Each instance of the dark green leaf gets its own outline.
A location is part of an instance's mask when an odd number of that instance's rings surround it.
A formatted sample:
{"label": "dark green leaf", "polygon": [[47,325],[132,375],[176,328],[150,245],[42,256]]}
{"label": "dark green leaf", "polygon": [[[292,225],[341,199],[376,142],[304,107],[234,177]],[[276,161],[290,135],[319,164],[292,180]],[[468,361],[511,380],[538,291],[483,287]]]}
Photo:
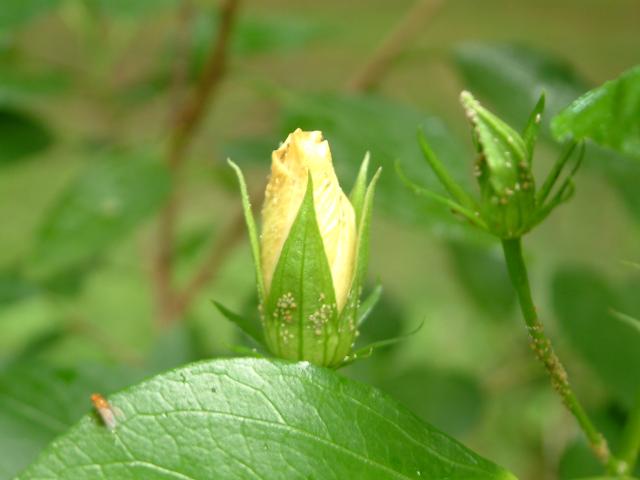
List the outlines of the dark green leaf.
{"label": "dark green leaf", "polygon": [[35,117],[25,112],[9,107],[0,108],[0,167],[11,164],[30,156],[41,152],[50,146],[53,141],[53,136],[48,127]]}
{"label": "dark green leaf", "polygon": [[590,367],[613,392],[628,405],[634,400],[638,386],[638,373],[640,369],[640,329],[617,318],[613,311],[626,311],[626,305],[618,292],[594,272],[584,269],[568,269],[557,272],[553,282],[553,304],[561,326],[565,334]]}
{"label": "dark green leaf", "polygon": [[484,397],[477,380],[464,373],[436,369],[430,367],[416,366],[400,372],[384,380],[379,386],[423,419],[452,435],[459,435],[470,429],[480,418],[482,411]]}
{"label": "dark green leaf", "polygon": [[439,192],[443,190],[433,173],[427,167],[415,139],[415,133],[418,126],[422,126],[428,141],[457,182],[468,186],[471,177],[468,173],[470,155],[440,120],[415,110],[410,107],[374,96],[366,96],[335,94],[311,95],[291,95],[285,99],[286,107],[282,132],[283,136],[298,127],[309,130],[321,130],[330,143],[335,166],[339,173],[339,178],[349,186],[355,178],[366,150],[371,152],[371,164],[375,167],[381,166],[385,172],[381,177],[377,190],[379,203],[387,212],[405,220],[433,226],[459,229],[459,224],[450,213],[433,200],[416,196],[400,182],[394,174],[394,162],[399,159],[407,176],[417,183]]}
{"label": "dark green leaf", "polygon": [[605,83],[601,86],[587,92],[574,101],[553,119],[552,128],[554,135],[561,139],[569,137],[578,140],[588,138],[599,144],[613,149],[630,156],[640,158],[640,65],[626,72],[614,80]]}
{"label": "dark green leaf", "polygon": [[36,271],[48,273],[66,269],[83,262],[101,253],[114,242],[120,239],[152,214],[161,206],[169,191],[170,183],[169,174],[164,166],[146,154],[129,154],[124,155],[110,154],[95,160],[62,193],[46,216],[39,230],[31,264]]}
{"label": "dark green leaf", "polygon": [[511,474],[475,454],[452,439],[421,421],[394,401],[373,388],[348,380],[329,370],[315,367],[305,362],[296,364],[252,359],[210,361],[185,367],[157,377],[109,398],[116,413],[117,425],[114,432],[108,431],[94,415],[88,415],[63,436],[47,447],[34,464],[18,478],[23,480],[48,477],[64,480],[131,478],[253,478],[288,479],[292,478],[459,479],[514,479]]}

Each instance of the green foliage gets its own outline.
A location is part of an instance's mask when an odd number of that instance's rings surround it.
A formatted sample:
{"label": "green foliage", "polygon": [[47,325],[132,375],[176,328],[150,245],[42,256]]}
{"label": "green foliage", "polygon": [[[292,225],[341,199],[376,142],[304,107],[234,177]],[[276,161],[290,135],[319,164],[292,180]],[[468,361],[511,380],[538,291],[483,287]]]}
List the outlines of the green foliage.
{"label": "green foliage", "polygon": [[36,462],[19,477],[23,480],[48,476],[78,480],[135,476],[139,478],[194,477],[228,477],[239,473],[264,478],[355,478],[404,478],[505,479],[514,477],[418,419],[394,401],[370,387],[345,379],[334,373],[305,363],[291,364],[263,360],[238,359],[210,361],[181,368],[157,377],[109,398],[118,423],[114,432],[109,432],[95,415],[87,415],[66,434],[45,449]]}
{"label": "green foliage", "polygon": [[36,17],[46,13],[56,7],[60,2],[60,0],[3,0],[0,10],[0,33],[4,30],[9,30],[23,25]]}
{"label": "green foliage", "polygon": [[124,154],[111,153],[102,156],[87,166],[59,197],[44,219],[40,227],[30,262],[37,275],[48,274],[74,266],[104,252],[107,247],[127,234],[161,207],[169,191],[170,181],[165,167],[148,154]]}
{"label": "green foliage", "polygon": [[[615,312],[627,311],[629,300],[625,299],[622,287],[615,288],[595,272],[585,269],[566,269],[558,271],[552,283],[553,304],[563,331],[576,350],[605,384],[628,406],[633,402],[638,389],[637,373],[640,369],[640,322],[636,323],[622,319]],[[637,280],[632,291],[637,292]]]}
{"label": "green foliage", "polygon": [[559,138],[571,137],[577,140],[588,138],[604,146],[609,147],[622,153],[640,159],[640,65],[624,73],[619,77],[600,86],[582,95],[563,110],[553,120],[552,129],[555,136]]}
{"label": "green foliage", "polygon": [[34,116],[18,109],[9,107],[0,107],[0,167],[13,164],[23,159],[44,152],[53,142],[53,135],[48,126]]}

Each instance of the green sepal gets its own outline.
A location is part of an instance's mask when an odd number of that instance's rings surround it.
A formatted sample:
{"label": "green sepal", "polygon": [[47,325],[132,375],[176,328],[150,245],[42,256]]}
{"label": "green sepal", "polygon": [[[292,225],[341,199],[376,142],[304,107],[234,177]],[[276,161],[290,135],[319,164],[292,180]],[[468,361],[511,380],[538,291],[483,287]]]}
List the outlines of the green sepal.
{"label": "green sepal", "polygon": [[488,180],[498,195],[504,195],[507,189],[513,189],[518,180],[518,165],[527,158],[525,145],[521,136],[512,128],[496,116],[483,107],[469,92],[462,92],[460,98],[466,114],[473,127],[489,170]]}
{"label": "green sepal", "polygon": [[362,302],[357,310],[356,319],[356,325],[359,329],[363,325],[376,305],[379,301],[381,297],[383,289],[381,285],[378,283],[364,301]]}
{"label": "green sepal", "polygon": [[349,196],[350,202],[354,209],[356,221],[356,225],[358,225],[362,214],[367,185],[367,175],[370,159],[370,152],[366,152],[366,153],[360,167],[358,175]]}
{"label": "green sepal", "polygon": [[537,139],[545,106],[545,94],[543,92],[531,113],[524,129],[522,136],[527,154],[527,160],[530,166],[532,163],[534,150]]}
{"label": "green sepal", "polygon": [[[375,188],[381,173],[381,168],[378,168],[367,188],[365,193],[360,221],[357,225],[357,234],[356,255],[353,278],[352,282],[346,303],[340,315],[339,323],[342,330],[351,332],[355,335],[350,339],[345,335],[341,340],[340,348],[336,351],[336,355],[331,363],[339,365],[343,363],[344,358],[351,350],[353,341],[357,333],[357,318],[360,307],[359,302],[368,264],[370,231],[373,203],[375,192]],[[350,343],[347,345],[347,339]]]}
{"label": "green sepal", "polygon": [[474,210],[478,207],[477,202],[451,177],[446,169],[431,148],[422,129],[419,128],[417,137],[420,148],[425,159],[439,180],[442,185],[456,202],[467,209]]}
{"label": "green sepal", "polygon": [[254,264],[259,301],[261,305],[265,302],[265,292],[264,283],[260,266],[261,262],[260,247],[256,224],[251,208],[250,199],[244,177],[240,168],[232,161],[228,158],[227,162],[235,171],[238,179],[241,195],[244,216],[247,227]]}
{"label": "green sepal", "polygon": [[225,318],[234,324],[246,335],[258,345],[265,348],[265,343],[260,323],[257,318],[246,317],[233,312],[217,301],[211,301],[214,305]]}
{"label": "green sepal", "polygon": [[422,328],[424,324],[424,320],[414,330],[406,334],[382,340],[376,341],[354,351],[346,357],[344,359],[340,366],[343,367],[348,365],[358,360],[370,357],[376,350],[398,343],[407,339],[418,333]]}
{"label": "green sepal", "polygon": [[337,353],[340,336],[335,295],[331,273],[317,221],[313,198],[313,182],[309,174],[306,192],[297,215],[282,249],[274,273],[269,294],[265,302],[264,315],[265,336],[267,344],[272,352],[279,357],[292,360],[306,360],[322,366],[331,366],[336,355],[343,357],[349,352]]}

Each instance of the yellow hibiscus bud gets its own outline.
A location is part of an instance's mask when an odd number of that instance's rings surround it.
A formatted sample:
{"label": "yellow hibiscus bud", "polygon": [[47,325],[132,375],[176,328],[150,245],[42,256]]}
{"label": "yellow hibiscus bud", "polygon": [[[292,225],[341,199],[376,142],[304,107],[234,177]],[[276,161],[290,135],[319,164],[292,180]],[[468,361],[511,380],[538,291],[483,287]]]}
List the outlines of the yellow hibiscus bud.
{"label": "yellow hibiscus bud", "polygon": [[[368,299],[366,308],[360,308],[360,297],[368,260],[369,231],[375,187],[380,171],[367,183],[368,156],[363,163],[349,198],[343,193],[334,171],[329,147],[319,131],[304,132],[297,128],[272,155],[271,175],[267,185],[262,214],[263,228],[259,239],[242,172],[230,161],[238,176],[256,273],[262,332],[257,332],[253,323],[217,305],[222,313],[241,327],[248,334],[278,357],[294,360],[306,360],[323,366],[336,367],[349,363],[360,355],[353,348],[359,326],[379,296],[379,289]],[[373,349],[368,347],[365,354],[369,355]]]}
{"label": "yellow hibiscus bud", "polygon": [[298,129],[289,135],[283,144],[272,153],[271,175],[266,190],[262,213],[263,225],[261,240],[261,263],[265,289],[268,296],[273,275],[285,241],[298,214],[307,188],[308,178],[311,177],[313,184],[313,200],[317,222],[324,246],[324,252],[330,267],[338,312],[342,310],[346,302],[350,289],[354,272],[357,236],[355,213],[352,205],[340,186],[333,167],[330,149],[328,143],[319,131],[305,132]]}

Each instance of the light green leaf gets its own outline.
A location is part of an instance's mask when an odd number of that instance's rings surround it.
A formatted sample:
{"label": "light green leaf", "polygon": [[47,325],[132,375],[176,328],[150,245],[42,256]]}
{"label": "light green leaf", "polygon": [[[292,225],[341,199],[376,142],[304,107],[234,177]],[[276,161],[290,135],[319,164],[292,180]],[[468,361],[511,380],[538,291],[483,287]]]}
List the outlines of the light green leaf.
{"label": "light green leaf", "polygon": [[150,479],[260,478],[279,479],[306,478],[445,479],[449,480],[514,479],[513,475],[481,457],[421,420],[391,399],[373,388],[347,379],[329,370],[315,367],[305,362],[295,364],[257,359],[210,360],[161,375],[108,398],[118,418],[115,432],[108,431],[93,414],[86,416],[70,430],[47,447],[36,461],[18,479],[25,480],[45,477],[66,480],[129,478]]}
{"label": "light green leaf", "polygon": [[0,107],[0,167],[10,165],[33,155],[40,153],[49,147],[54,141],[53,135],[49,128],[40,120],[28,113],[11,107]]}
{"label": "light green leaf", "polygon": [[164,165],[145,154],[119,154],[113,153],[94,160],[63,192],[46,215],[39,229],[33,254],[30,260],[32,268],[40,275],[66,269],[86,261],[103,252],[113,243],[122,238],[161,207],[169,191],[170,177]]}
{"label": "light green leaf", "polygon": [[358,308],[356,324],[359,327],[366,321],[370,314],[373,310],[380,299],[383,289],[381,285],[377,284],[373,290],[361,304],[359,308]]}
{"label": "light green leaf", "polygon": [[565,334],[590,367],[615,394],[628,405],[632,403],[637,392],[640,367],[640,329],[626,321],[622,321],[612,313],[612,309],[619,311],[627,311],[625,301],[619,294],[621,288],[615,289],[595,273],[585,269],[568,269],[557,272],[553,284],[553,304],[561,326]]}
{"label": "light green leaf", "polygon": [[555,136],[560,139],[569,137],[578,140],[588,138],[603,146],[611,148],[621,153],[640,159],[640,66],[636,66],[615,79],[582,95],[553,118],[552,129]]}

